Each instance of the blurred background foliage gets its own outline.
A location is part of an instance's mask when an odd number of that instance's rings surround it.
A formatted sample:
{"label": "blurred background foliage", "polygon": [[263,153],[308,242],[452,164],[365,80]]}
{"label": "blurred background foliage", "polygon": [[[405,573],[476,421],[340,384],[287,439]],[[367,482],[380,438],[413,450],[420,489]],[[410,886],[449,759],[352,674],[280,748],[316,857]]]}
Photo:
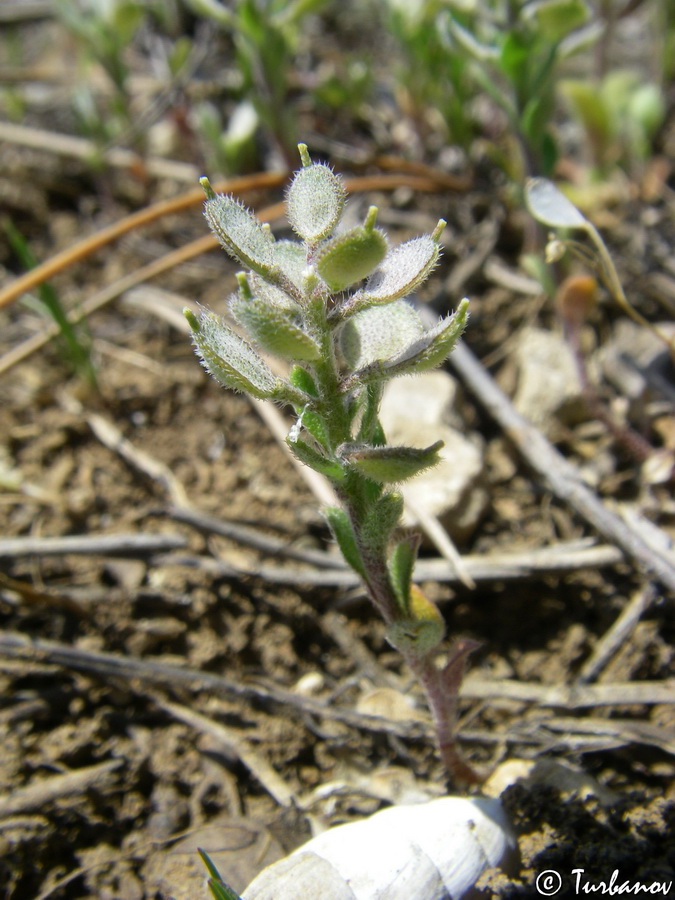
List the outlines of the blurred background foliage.
{"label": "blurred background foliage", "polygon": [[[48,47],[26,49],[11,21],[4,25],[0,49],[3,67],[21,68],[39,57],[39,69],[69,82],[54,130],[76,131],[100,150],[113,145],[194,162],[212,174],[231,174],[278,165],[294,166],[297,140],[307,140],[318,153],[359,161],[385,151],[458,169],[488,159],[516,183],[528,174],[553,174],[563,155],[585,166],[590,178],[606,178],[616,166],[634,173],[652,153],[668,108],[675,53],[675,11],[667,0],[329,0],[55,0],[45,5],[59,27]],[[40,113],[35,77],[22,80],[3,79],[1,101],[3,117],[28,123]]]}

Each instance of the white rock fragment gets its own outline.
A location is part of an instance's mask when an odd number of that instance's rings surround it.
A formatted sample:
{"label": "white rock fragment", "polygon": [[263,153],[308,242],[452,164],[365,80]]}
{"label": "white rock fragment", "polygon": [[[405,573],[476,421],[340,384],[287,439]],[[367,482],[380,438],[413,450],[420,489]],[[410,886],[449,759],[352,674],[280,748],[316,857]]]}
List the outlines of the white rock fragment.
{"label": "white rock fragment", "polygon": [[587,416],[582,394],[582,388],[573,354],[568,344],[560,334],[528,326],[521,332],[512,357],[517,369],[517,387],[513,402],[517,411],[533,424],[549,435],[554,431],[558,423],[570,424]]}
{"label": "white rock fragment", "polygon": [[[440,452],[441,462],[400,487],[405,499],[409,498],[438,518],[454,540],[466,539],[475,528],[488,501],[487,491],[483,484],[484,467],[484,443],[476,433],[468,436],[450,423],[456,421],[455,405],[457,389],[456,381],[445,371],[432,371],[415,377],[389,382],[384,392],[380,418],[388,441],[393,444],[423,447],[441,439],[446,443]],[[416,524],[415,518],[406,510],[403,524],[410,527]]]}

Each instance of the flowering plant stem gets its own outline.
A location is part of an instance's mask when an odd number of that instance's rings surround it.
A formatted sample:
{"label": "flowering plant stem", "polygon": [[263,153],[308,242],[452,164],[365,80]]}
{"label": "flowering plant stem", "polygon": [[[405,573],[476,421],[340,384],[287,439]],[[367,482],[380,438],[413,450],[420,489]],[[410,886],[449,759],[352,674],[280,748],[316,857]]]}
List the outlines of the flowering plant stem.
{"label": "flowering plant stem", "polygon": [[442,441],[425,448],[388,445],[378,415],[383,385],[393,377],[420,372],[442,363],[465,328],[468,301],[463,301],[455,313],[427,330],[415,310],[404,298],[426,279],[438,260],[442,220],[433,232],[390,249],[385,234],[376,227],[377,208],[371,206],[362,225],[344,231],[338,228],[346,196],[340,179],[325,165],[312,163],[305,145],[299,145],[303,167],[296,174],[287,193],[288,218],[300,241],[278,240],[233,198],[216,195],[204,178],[206,220],[227,251],[249,270],[238,275],[239,290],[230,298],[230,310],[236,322],[256,346],[292,361],[288,379],[277,377],[253,346],[219,317],[204,311],[197,315],[186,309],[196,349],[208,371],[226,386],[258,398],[290,403],[298,417],[286,440],[294,456],[329,479],[341,504],[323,512],[346,560],[363,579],[370,597],[386,624],[388,641],[397,648],[423,687],[434,718],[441,758],[455,782],[476,781],[475,775],[458,754],[454,737],[458,693],[466,659],[476,645],[470,641],[455,641],[439,664],[438,657],[446,626],[438,609],[414,583],[412,577],[420,536],[399,533],[404,498],[394,486],[438,462]]}

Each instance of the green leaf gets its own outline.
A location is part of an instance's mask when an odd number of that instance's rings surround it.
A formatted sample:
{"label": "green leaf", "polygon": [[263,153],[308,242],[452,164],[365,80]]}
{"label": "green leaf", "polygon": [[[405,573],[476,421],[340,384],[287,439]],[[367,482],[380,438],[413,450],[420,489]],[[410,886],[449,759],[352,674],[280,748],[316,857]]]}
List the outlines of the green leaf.
{"label": "green leaf", "polygon": [[208,885],[215,900],[241,900],[241,897],[228,885],[223,881],[217,868],[206,852],[198,847],[198,852],[209,873]]}
{"label": "green leaf", "polygon": [[306,250],[300,242],[289,240],[279,240],[272,245],[275,265],[281,270],[286,277],[300,292],[304,294],[304,284],[305,274],[308,268]]}
{"label": "green leaf", "polygon": [[375,363],[382,362],[398,355],[424,335],[424,327],[418,314],[410,304],[404,300],[396,300],[385,306],[375,306],[365,309],[348,319],[340,333],[340,348],[347,364],[351,369],[363,369]]}
{"label": "green leaf", "polygon": [[363,526],[363,535],[364,543],[380,548],[385,548],[393,532],[399,524],[403,513],[404,505],[403,495],[397,491],[388,491],[370,505]]}
{"label": "green leaf", "polygon": [[272,306],[257,298],[246,299],[236,295],[229,304],[235,318],[247,331],[262,348],[271,353],[294,360],[317,360],[320,356],[320,348],[316,341],[294,321],[294,317],[285,310]]}
{"label": "green leaf", "polygon": [[396,544],[388,560],[388,566],[392,586],[398,602],[401,613],[409,616],[410,592],[414,567],[420,543],[420,535],[413,534],[408,536]]}
{"label": "green leaf", "polygon": [[[255,296],[271,306],[299,315],[302,309],[298,302],[283,289],[253,273],[247,274],[241,273],[237,276],[240,286],[240,291],[243,296],[250,297]],[[274,247],[276,252],[277,243]]]}
{"label": "green leaf", "polygon": [[[429,370],[441,364],[448,356],[465,329],[468,317],[468,309],[469,301],[464,299],[454,314],[440,321],[437,326],[425,332],[419,337],[410,341],[406,347],[386,360],[378,360],[352,374],[343,384],[343,391],[351,390],[356,386],[387,379],[406,374],[414,374]],[[365,312],[371,314],[380,308],[375,307]]]}
{"label": "green leaf", "polygon": [[373,227],[375,215],[371,212],[364,226],[358,226],[328,241],[319,249],[316,262],[316,270],[332,292],[342,291],[371,274],[385,256],[387,251],[387,242],[383,232]]}
{"label": "green leaf", "polygon": [[590,15],[590,10],[584,0],[536,0],[524,7],[527,17],[535,20],[539,33],[548,41],[557,42],[574,30],[585,24]]}
{"label": "green leaf", "polygon": [[438,463],[440,459],[438,452],[444,445],[443,441],[438,441],[424,449],[417,448],[388,446],[376,447],[354,443],[341,444],[337,449],[338,456],[362,474],[378,483],[398,483],[413,477],[422,471]]}
{"label": "green leaf", "polygon": [[304,464],[325,476],[333,480],[343,480],[346,476],[346,472],[344,466],[340,462],[328,458],[310,446],[305,442],[299,439],[294,441],[287,437],[286,442],[296,457]]}
{"label": "green leaf", "polygon": [[225,386],[236,391],[242,391],[260,399],[268,399],[277,396],[281,383],[280,379],[276,378],[268,366],[248,344],[225,324],[220,317],[211,313],[201,312],[198,317],[188,308],[183,311],[192,329],[192,337],[195,348],[206,370]]}
{"label": "green leaf", "polygon": [[341,180],[327,165],[310,163],[296,173],[289,188],[286,199],[288,221],[296,233],[305,241],[312,244],[329,236],[340,219],[345,199],[345,191]]}
{"label": "green leaf", "polygon": [[428,599],[417,585],[411,583],[407,614],[391,623],[387,631],[387,640],[400,651],[407,654],[413,654],[421,659],[434,650],[443,639],[445,634],[445,622],[436,605]]}
{"label": "green leaf", "polygon": [[308,395],[314,397],[318,397],[318,391],[315,383],[310,373],[305,369],[298,365],[294,365],[289,374],[289,380],[292,385],[298,388]]}
{"label": "green leaf", "polygon": [[347,301],[340,309],[339,316],[344,317],[376,304],[387,304],[412,292],[425,281],[437,263],[440,253],[438,241],[431,235],[426,235],[411,240],[397,246],[388,252],[380,265],[370,276],[364,288]]}
{"label": "green leaf", "polygon": [[360,575],[365,578],[365,571],[352,526],[347,513],[339,507],[326,507],[323,511],[324,515],[335,538],[346,562]]}
{"label": "green leaf", "polygon": [[305,428],[315,439],[319,444],[328,450],[329,444],[329,438],[328,433],[324,419],[317,413],[312,410],[305,410],[302,421]]}
{"label": "green leaf", "polygon": [[207,196],[204,206],[204,214],[211,229],[227,252],[244,265],[263,276],[268,278],[274,275],[274,243],[271,235],[252,214],[238,201],[231,196],[217,195],[213,192],[207,179],[203,178],[201,182]]}

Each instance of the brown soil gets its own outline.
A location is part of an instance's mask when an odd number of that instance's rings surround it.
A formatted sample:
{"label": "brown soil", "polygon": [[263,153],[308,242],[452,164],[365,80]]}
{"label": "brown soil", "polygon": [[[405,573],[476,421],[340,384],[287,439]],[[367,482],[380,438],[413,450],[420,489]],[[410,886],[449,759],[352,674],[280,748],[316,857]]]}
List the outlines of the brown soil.
{"label": "brown soil", "polygon": [[[177,482],[198,511],[253,528],[296,549],[327,550],[331,543],[309,486],[248,400],[222,391],[200,370],[185,334],[156,312],[151,287],[139,297],[114,301],[89,319],[101,393],[89,392],[69,371],[54,343],[2,375],[0,417],[0,529],[4,537],[184,536],[185,547],[164,552],[9,554],[0,560],[0,624],[4,633],[50,643],[0,655],[0,895],[9,898],[193,898],[207,895],[196,847],[207,848],[235,889],[242,889],[260,868],[302,842],[316,825],[360,817],[416,788],[438,793],[447,787],[431,739],[415,731],[360,728],[333,715],[334,709],[360,709],[375,687],[408,695],[425,716],[422,698],[384,638],[382,627],[359,592],[308,585],[297,562],[266,557],[241,542],[202,531],[172,517]],[[561,873],[561,898],[578,894],[573,869],[596,886],[618,869],[621,883],[665,884],[675,878],[675,700],[576,708],[511,699],[496,690],[494,698],[464,700],[460,736],[464,757],[486,774],[508,759],[558,760],[583,773],[582,786],[566,784],[560,772],[507,787],[504,798],[519,835],[522,870],[512,877],[492,873],[484,879],[487,896],[536,897],[545,893],[542,871]],[[471,671],[488,680],[555,686],[572,685],[602,636],[647,580],[632,561],[605,568],[462,586],[427,585],[446,615],[450,633],[479,640]],[[150,200],[177,192],[177,185],[139,181],[126,171],[103,178],[74,163],[57,163],[49,151],[20,153],[10,146],[2,151],[6,181],[26,184],[33,200],[19,209],[5,204],[37,255],[46,257]],[[597,534],[567,504],[548,493],[467,390],[458,409],[464,423],[487,439],[489,508],[462,553],[537,547]],[[362,199],[390,209],[392,239],[401,240],[447,217],[454,241],[429,290],[434,293],[490,226],[495,236],[486,258],[514,266],[527,238],[524,216],[505,205],[505,194],[479,175],[472,189],[460,195],[372,195]],[[642,300],[644,316],[663,318],[656,291],[635,291],[648,278],[673,279],[663,245],[672,248],[673,179],[656,199],[621,198],[605,223],[628,290]],[[647,485],[637,464],[601,425],[585,422],[567,427],[558,445],[575,464],[601,459],[596,490],[605,501],[633,501],[665,534],[673,522],[672,483]],[[490,282],[482,262],[462,286],[475,305],[467,342],[508,384],[509,365],[500,365],[524,321],[557,328],[551,307]],[[55,278],[53,284],[68,304],[205,231],[199,212],[189,212],[132,235]],[[653,601],[598,676],[607,687],[633,682],[673,685],[673,600],[657,585]],[[194,299],[219,310],[233,283],[234,269],[224,257],[212,253],[153,281],[170,313]],[[673,403],[657,393],[632,423],[658,446],[674,447]],[[43,319],[18,302],[0,311],[2,354],[46,326]],[[622,314],[606,300],[593,315],[588,334],[597,346],[609,341]],[[261,688],[241,697],[225,685],[180,684],[173,675],[180,665],[222,677],[231,685]],[[94,665],[94,654],[173,666],[160,675],[142,667],[127,675]],[[274,564],[299,573],[285,585],[240,572]],[[100,435],[101,417],[131,443],[134,456]],[[621,414],[627,406],[613,388],[603,384],[603,398]],[[5,282],[20,271],[17,259],[4,251]],[[79,661],[58,659],[57,644],[82,651]],[[325,704],[325,718],[303,708],[302,697]],[[295,692],[297,705],[269,695],[276,687]],[[251,197],[261,207],[281,195]],[[75,787],[57,778],[80,772]]]}

